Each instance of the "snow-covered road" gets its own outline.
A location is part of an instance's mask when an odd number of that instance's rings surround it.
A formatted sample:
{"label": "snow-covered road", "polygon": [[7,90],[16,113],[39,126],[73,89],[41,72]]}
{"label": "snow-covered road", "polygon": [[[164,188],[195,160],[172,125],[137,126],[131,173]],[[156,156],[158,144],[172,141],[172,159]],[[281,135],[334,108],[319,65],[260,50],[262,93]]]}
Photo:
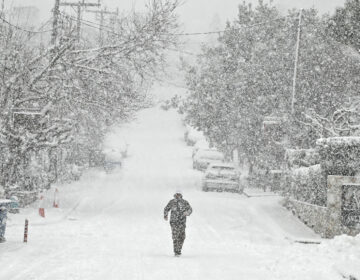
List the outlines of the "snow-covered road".
{"label": "snow-covered road", "polygon": [[[100,170],[92,170],[86,173],[80,181],[66,186],[60,186],[60,209],[47,207],[45,219],[40,218],[36,211],[36,205],[10,217],[7,232],[7,242],[0,245],[0,280],[33,279],[40,280],[71,279],[122,279],[126,280],[139,279],[157,280],[198,279],[202,280],[273,279],[315,279],[320,280],[343,279],[341,275],[356,274],[359,266],[360,239],[342,237],[331,241],[323,241],[321,245],[306,245],[294,243],[296,239],[319,238],[280,206],[278,197],[264,197],[248,198],[242,195],[226,193],[205,193],[200,190],[201,174],[192,170],[191,149],[183,141],[183,127],[179,115],[174,111],[165,112],[157,108],[140,111],[137,120],[114,131],[108,138],[108,145],[115,148],[126,139],[129,144],[129,155],[123,168],[111,174],[106,174]],[[176,189],[182,189],[185,197],[192,205],[194,212],[188,221],[187,236],[181,258],[173,258],[169,224],[163,220],[163,209]],[[29,244],[22,244],[23,224],[26,217],[30,219]],[[52,192],[48,192],[47,205],[51,205]]]}

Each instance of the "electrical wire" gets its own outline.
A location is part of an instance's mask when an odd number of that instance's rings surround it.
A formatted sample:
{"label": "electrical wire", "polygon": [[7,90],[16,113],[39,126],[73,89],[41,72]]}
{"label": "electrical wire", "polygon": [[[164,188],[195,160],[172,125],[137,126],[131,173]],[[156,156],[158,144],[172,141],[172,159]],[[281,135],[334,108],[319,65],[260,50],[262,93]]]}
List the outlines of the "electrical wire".
{"label": "electrical wire", "polygon": [[[122,35],[113,31],[112,27],[106,25],[102,25],[98,23],[82,19],[79,21],[86,26],[100,30],[119,36]],[[54,29],[44,30],[40,30],[50,21],[48,21],[37,31],[28,30],[21,27],[13,24],[0,16],[0,20],[12,27],[24,32],[31,34],[39,34],[43,33],[52,32]],[[166,35],[183,36],[196,36],[216,34],[220,34],[225,32],[228,30],[220,30],[218,31],[201,32],[187,33],[169,33]],[[240,30],[244,28],[249,28],[263,25],[285,19],[286,17],[282,17],[274,20],[259,23],[251,25],[246,25],[238,28],[234,28],[230,30]],[[173,48],[167,48],[167,50],[189,55],[197,56],[197,54],[181,50],[171,49]],[[59,13],[71,19],[78,20],[75,17],[62,12]]]}
{"label": "electrical wire", "polygon": [[[220,34],[224,33],[229,30],[228,29],[225,29],[221,30],[215,31],[184,33],[169,33],[165,35],[184,36],[198,36],[216,34]],[[99,24],[91,21],[85,20],[81,18],[80,21],[86,25],[93,28],[102,29],[108,29],[105,31],[112,33],[116,35],[120,35],[115,33],[110,26],[104,25]],[[274,22],[282,20],[287,18],[290,16],[285,16],[275,19],[271,20],[254,24],[250,25],[243,25],[240,27],[231,29],[232,31],[241,30],[245,28],[250,28],[263,25]],[[27,30],[19,26],[13,24],[5,19],[1,17],[0,16],[0,20],[1,20],[11,26],[19,30],[30,33],[44,33],[53,31],[53,29],[46,30],[42,31],[35,31]],[[63,15],[72,18],[72,19],[77,20],[77,18],[62,12],[59,13]]]}
{"label": "electrical wire", "polygon": [[[122,36],[122,35],[114,31],[112,27],[83,19],[81,17],[80,22],[84,25],[95,29],[104,31],[118,36]],[[39,34],[43,33],[52,32],[54,29],[44,30],[40,30],[50,22],[48,21],[42,25],[38,31],[34,31],[25,29],[10,22],[0,16],[0,20],[12,27],[24,32],[31,34]],[[228,31],[229,29],[223,29],[225,30],[211,31],[204,32],[182,33],[164,33],[164,35],[183,36],[199,36],[217,34],[219,35]],[[290,16],[284,16],[271,20],[250,25],[242,25],[241,27],[235,28],[230,29],[232,31],[241,30],[245,28],[250,28],[265,25],[269,23],[276,22],[287,18]],[[191,52],[169,48],[167,50],[189,55],[197,56],[197,54]],[[60,14],[64,16],[73,20],[78,20],[77,18],[66,13],[60,12]]]}
{"label": "electrical wire", "polygon": [[[98,30],[102,30],[115,35],[121,36],[121,34],[117,33],[116,32],[112,30],[112,27],[104,25],[90,21],[82,19],[80,19],[80,22],[86,26],[88,26],[94,28]],[[61,12],[60,13],[60,14],[73,20],[78,20],[77,18],[68,14]],[[104,29],[105,28],[107,29]]]}
{"label": "electrical wire", "polygon": [[[81,19],[80,18],[80,22],[86,26],[107,32],[118,36],[122,36],[122,35],[114,31],[112,27],[106,25],[102,25],[98,23],[92,21]],[[165,35],[182,36],[197,36],[215,34],[220,34],[224,33],[228,31],[228,29],[223,29],[225,30],[213,31],[204,32],[184,33],[164,33]],[[253,27],[265,25],[270,23],[279,21],[287,18],[290,16],[284,16],[275,19],[250,25],[244,25],[240,27],[236,28],[232,28],[231,31],[241,30],[245,28],[251,28]],[[168,50],[190,55],[197,56],[197,54],[179,50],[172,49],[168,48]],[[59,13],[63,15],[70,18],[74,20],[79,20],[75,17],[62,12]]]}
{"label": "electrical wire", "polygon": [[[171,35],[182,36],[195,36],[204,35],[219,34],[224,33],[229,30],[227,29],[223,29],[225,30],[213,31],[203,32],[185,33],[176,33]],[[240,27],[236,28],[232,28],[231,30],[241,30],[245,28],[250,28],[263,25],[274,22],[282,20],[287,18],[289,16],[283,16],[285,17],[280,17],[276,19],[263,22],[250,25],[244,25]]]}
{"label": "electrical wire", "polygon": [[[204,35],[219,34],[224,33],[228,31],[228,29],[223,29],[225,30],[213,31],[204,32],[184,33],[164,33],[165,35],[184,36],[195,36]],[[235,28],[230,29],[233,30],[241,30],[245,28],[251,28],[253,27],[265,25],[270,23],[279,21],[287,18],[290,16],[284,16],[275,19],[250,25],[242,25],[241,27]],[[108,32],[113,33],[116,35],[120,35],[113,32],[115,31],[112,31],[112,27],[106,25],[102,25],[98,23],[82,19],[79,20],[83,23],[86,23],[98,26],[98,29],[102,28],[104,31],[104,27]],[[75,20],[77,20],[78,19],[73,16],[69,15],[65,13],[60,12],[62,15],[70,17]],[[94,26],[90,26],[90,27],[94,27],[95,28]]]}
{"label": "electrical wire", "polygon": [[14,24],[13,24],[2,17],[0,15],[0,20],[12,27],[16,29],[27,33],[34,34],[45,33],[50,32],[54,29],[44,30],[40,30],[36,31],[28,30]]}
{"label": "electrical wire", "polygon": [[[112,30],[104,30],[104,28],[112,28],[110,27],[105,25],[101,25],[97,23],[82,19],[80,19],[80,22],[84,25],[89,27],[94,28],[100,31],[101,30],[113,34],[113,35],[122,36],[122,35]],[[178,50],[173,48],[165,48],[170,51],[193,56],[197,56],[197,54],[190,52],[182,50]],[[78,19],[61,11],[60,14],[71,19],[76,20]]]}

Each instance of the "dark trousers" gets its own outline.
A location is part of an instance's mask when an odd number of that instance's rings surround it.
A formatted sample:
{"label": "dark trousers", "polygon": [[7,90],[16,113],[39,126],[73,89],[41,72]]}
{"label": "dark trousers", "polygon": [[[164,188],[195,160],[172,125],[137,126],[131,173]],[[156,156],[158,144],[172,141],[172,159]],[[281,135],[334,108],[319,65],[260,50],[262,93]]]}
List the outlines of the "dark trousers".
{"label": "dark trousers", "polygon": [[172,224],[171,227],[172,231],[172,235],[174,251],[175,254],[181,254],[181,252],[184,242],[186,235],[185,236],[185,231],[186,225],[182,224]]}

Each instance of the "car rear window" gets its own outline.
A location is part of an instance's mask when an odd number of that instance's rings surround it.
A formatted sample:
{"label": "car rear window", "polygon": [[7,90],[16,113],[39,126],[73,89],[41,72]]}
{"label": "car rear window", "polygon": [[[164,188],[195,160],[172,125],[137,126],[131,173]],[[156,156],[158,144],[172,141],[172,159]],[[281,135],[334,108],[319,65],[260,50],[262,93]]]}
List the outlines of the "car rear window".
{"label": "car rear window", "polygon": [[210,169],[217,170],[224,171],[222,170],[228,171],[232,171],[236,169],[232,167],[222,166],[214,166]]}
{"label": "car rear window", "polygon": [[221,159],[221,161],[224,157],[223,154],[222,154],[218,152],[204,152],[199,155],[203,158],[212,159]]}

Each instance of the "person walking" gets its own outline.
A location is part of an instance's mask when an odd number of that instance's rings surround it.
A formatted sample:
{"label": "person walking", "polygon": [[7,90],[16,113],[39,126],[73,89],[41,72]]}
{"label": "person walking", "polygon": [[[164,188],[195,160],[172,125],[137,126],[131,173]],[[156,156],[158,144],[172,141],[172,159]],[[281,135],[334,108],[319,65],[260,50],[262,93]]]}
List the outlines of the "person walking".
{"label": "person walking", "polygon": [[166,206],[164,210],[164,219],[168,222],[168,214],[171,210],[170,220],[170,224],[172,232],[173,245],[175,257],[179,257],[181,255],[181,251],[183,246],[186,235],[185,236],[186,222],[186,218],[191,215],[192,211],[192,207],[190,205],[188,201],[184,200],[181,191],[177,191],[174,195],[174,199],[170,200]]}

